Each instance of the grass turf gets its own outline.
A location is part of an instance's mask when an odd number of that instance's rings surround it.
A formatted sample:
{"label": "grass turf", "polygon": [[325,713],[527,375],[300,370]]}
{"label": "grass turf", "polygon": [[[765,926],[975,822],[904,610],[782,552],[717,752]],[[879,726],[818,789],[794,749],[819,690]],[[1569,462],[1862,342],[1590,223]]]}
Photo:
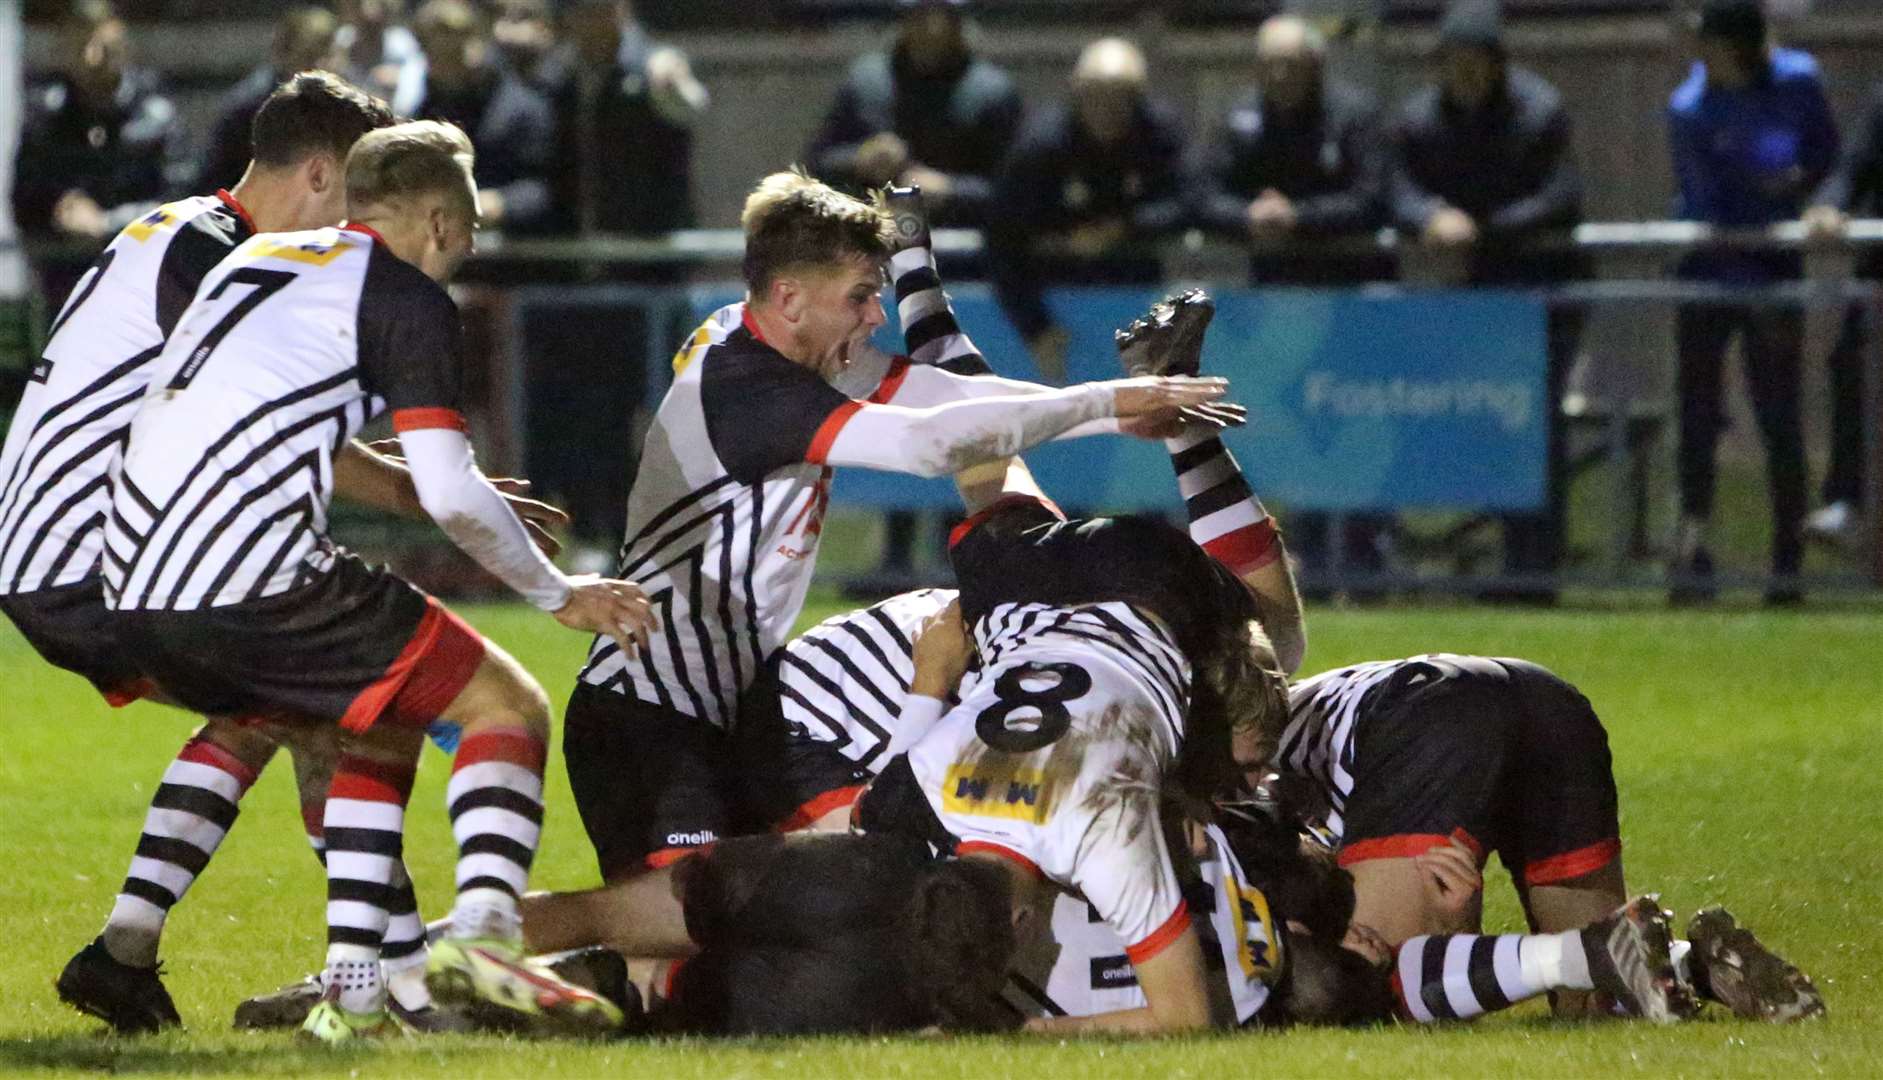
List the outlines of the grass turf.
{"label": "grass turf", "polygon": [[[322,957],[323,879],[301,836],[289,771],[270,769],[244,803],[242,823],[169,924],[166,978],[190,1030],[145,1040],[116,1040],[58,1002],[50,984],[69,955],[96,934],[122,876],[154,784],[191,724],[185,715],[145,705],[114,713],[74,678],[44,666],[10,628],[0,628],[0,697],[8,744],[0,760],[0,818],[5,830],[6,885],[0,892],[7,958],[0,968],[0,1073],[34,1075],[102,1071],[141,1075],[554,1077],[559,1076],[767,1077],[1068,1075],[1543,1076],[1876,1075],[1883,1055],[1882,947],[1872,921],[1883,892],[1883,862],[1873,832],[1883,794],[1883,753],[1877,749],[1883,670],[1874,660],[1883,618],[1865,610],[1818,613],[1513,612],[1444,608],[1315,613],[1307,671],[1355,660],[1438,650],[1520,655],[1545,663],[1583,687],[1607,722],[1614,748],[1630,887],[1659,889],[1680,915],[1719,900],[1815,975],[1831,1006],[1828,1020],[1781,1030],[1714,1018],[1668,1030],[1630,1024],[1556,1025],[1535,1005],[1467,1027],[1231,1035],[1151,1042],[931,1039],[622,1043],[597,1047],[458,1037],[336,1053],[225,1027],[235,1001],[310,971]],[[566,693],[586,643],[530,610],[481,606],[467,614],[543,679],[554,699]],[[441,803],[446,761],[428,750],[409,817],[408,856],[427,912],[448,907],[453,856]],[[534,880],[541,887],[583,887],[596,879],[559,763],[551,768],[548,825]],[[1487,890],[1487,928],[1514,928],[1520,923],[1505,876],[1494,868]]]}

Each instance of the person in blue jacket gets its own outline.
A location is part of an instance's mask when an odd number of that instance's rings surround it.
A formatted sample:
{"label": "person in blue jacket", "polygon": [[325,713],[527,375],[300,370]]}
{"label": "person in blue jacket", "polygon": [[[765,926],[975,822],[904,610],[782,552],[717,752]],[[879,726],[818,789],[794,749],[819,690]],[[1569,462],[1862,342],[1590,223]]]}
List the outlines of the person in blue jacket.
{"label": "person in blue jacket", "polygon": [[[1771,46],[1760,0],[1707,0],[1701,11],[1693,69],[1669,101],[1670,142],[1678,185],[1680,217],[1724,227],[1755,227],[1796,218],[1837,161],[1838,135],[1815,60],[1803,52]],[[1724,424],[1721,366],[1733,337],[1740,336],[1748,389],[1765,448],[1774,522],[1768,604],[1793,604],[1803,598],[1796,576],[1801,566],[1807,478],[1800,410],[1800,371],[1804,313],[1799,308],[1748,303],[1689,303],[1678,308],[1676,329],[1680,418],[1678,461],[1682,512],[1670,597],[1677,603],[1708,602],[1714,595],[1713,562],[1705,536],[1714,498],[1716,442]],[[1796,251],[1738,250],[1710,245],[1684,258],[1680,270],[1684,278],[1738,286],[1757,286],[1800,277],[1801,257]]]}

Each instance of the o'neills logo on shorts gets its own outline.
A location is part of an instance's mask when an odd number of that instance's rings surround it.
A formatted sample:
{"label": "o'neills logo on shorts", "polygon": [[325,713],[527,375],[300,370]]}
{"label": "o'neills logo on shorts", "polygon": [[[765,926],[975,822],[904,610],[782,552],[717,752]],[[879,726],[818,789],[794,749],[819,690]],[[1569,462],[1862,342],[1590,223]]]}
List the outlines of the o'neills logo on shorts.
{"label": "o'neills logo on shorts", "polygon": [[1090,975],[1092,988],[1096,990],[1129,988],[1138,985],[1135,970],[1128,957],[1124,955],[1097,957],[1090,959]]}
{"label": "o'neills logo on shorts", "polygon": [[666,845],[671,847],[675,846],[698,845],[716,842],[717,838],[716,833],[710,830],[695,832],[677,832],[668,834],[665,841]]}

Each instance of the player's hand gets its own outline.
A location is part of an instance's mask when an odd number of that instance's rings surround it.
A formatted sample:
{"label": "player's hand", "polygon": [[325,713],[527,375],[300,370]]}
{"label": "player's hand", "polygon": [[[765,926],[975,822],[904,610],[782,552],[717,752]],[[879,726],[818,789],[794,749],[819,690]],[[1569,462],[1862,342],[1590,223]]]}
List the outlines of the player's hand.
{"label": "player's hand", "polygon": [[553,558],[560,553],[562,546],[552,530],[564,528],[570,523],[570,516],[558,507],[526,497],[533,486],[526,478],[487,478],[523,524],[537,547],[546,555]]}
{"label": "player's hand", "polygon": [[76,189],[63,194],[55,204],[52,215],[54,223],[61,232],[70,235],[88,238],[102,237],[109,229],[109,218],[101,205],[85,192]]}
{"label": "player's hand", "polygon": [[1427,907],[1450,933],[1467,930],[1474,921],[1477,900],[1482,888],[1482,877],[1475,856],[1467,846],[1454,837],[1447,845],[1435,848],[1414,857],[1413,861],[1421,873]]}
{"label": "player's hand", "polygon": [[1188,430],[1222,431],[1228,428],[1243,426],[1247,421],[1247,409],[1239,404],[1223,401],[1129,418],[1119,423],[1121,433],[1135,437],[1152,440],[1160,440],[1174,437]]}
{"label": "player's hand", "polygon": [[1345,948],[1365,958],[1377,968],[1385,968],[1395,956],[1395,951],[1383,936],[1371,927],[1357,923],[1350,923],[1341,944]]}
{"label": "player's hand", "polygon": [[659,629],[659,624],[648,599],[638,585],[625,581],[604,578],[590,574],[570,577],[572,590],[569,600],[552,614],[562,625],[587,632],[605,634],[613,639],[629,657],[638,657],[641,649],[646,647],[651,633]]}
{"label": "player's hand", "polygon": [[974,643],[961,614],[958,599],[927,619],[918,630],[913,645],[914,674],[911,684],[911,692],[943,700],[953,693],[966,671],[974,650]]}
{"label": "player's hand", "polygon": [[1132,378],[1112,380],[1105,384],[1114,389],[1114,414],[1120,421],[1195,408],[1220,401],[1227,394],[1228,380],[1217,377],[1168,376],[1144,376]]}
{"label": "player's hand", "polygon": [[1297,218],[1293,203],[1276,189],[1267,189],[1248,205],[1247,218],[1251,239],[1260,242],[1273,243],[1287,237],[1295,227]]}
{"label": "player's hand", "polygon": [[1829,245],[1844,239],[1847,235],[1849,220],[1847,215],[1836,206],[1822,204],[1809,207],[1802,216],[1807,241],[1817,245]]}
{"label": "player's hand", "polygon": [[1444,247],[1456,247],[1474,243],[1478,236],[1478,227],[1474,220],[1466,213],[1454,207],[1447,206],[1433,215],[1424,230],[1423,239],[1429,244]]}

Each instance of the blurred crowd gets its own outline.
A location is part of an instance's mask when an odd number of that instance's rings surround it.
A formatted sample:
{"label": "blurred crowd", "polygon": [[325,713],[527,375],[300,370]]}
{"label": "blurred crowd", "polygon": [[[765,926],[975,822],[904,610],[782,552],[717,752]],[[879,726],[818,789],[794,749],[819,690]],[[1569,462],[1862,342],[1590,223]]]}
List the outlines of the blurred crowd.
{"label": "blurred crowd", "polygon": [[[1399,264],[1370,241],[1391,227],[1433,280],[1459,285],[1538,286],[1584,277],[1590,268],[1560,237],[1583,213],[1570,121],[1555,87],[1507,58],[1502,17],[1495,0],[1455,0],[1443,15],[1426,85],[1390,105],[1327,74],[1328,43],[1315,23],[1285,14],[1267,21],[1252,42],[1247,91],[1200,137],[1158,93],[1146,53],[1125,38],[1093,40],[1077,57],[1061,101],[1024,101],[1012,77],[976,50],[970,0],[893,0],[899,16],[886,46],[855,61],[802,154],[810,172],[856,192],[894,182],[922,187],[935,225],[982,229],[985,273],[1046,375],[1062,374],[1069,338],[1043,301],[1046,286],[1069,283],[1150,284],[1163,278],[1154,240],[1194,228],[1248,245],[1251,283],[1338,286],[1399,277]],[[203,154],[179,171],[180,119],[150,73],[133,64],[131,32],[104,0],[79,0],[61,31],[60,69],[29,92],[13,193],[15,219],[26,237],[105,237],[160,199],[232,185],[247,154],[247,125],[263,97],[289,73],[314,66],[335,70],[387,99],[401,115],[455,121],[473,138],[485,226],[530,235],[659,234],[696,223],[690,194],[693,132],[712,121],[711,95],[680,50],[650,40],[629,0],[429,0],[407,12],[397,0],[351,0],[284,11],[267,60],[225,96]],[[1761,0],[1702,0],[1689,75],[1667,104],[1679,216],[1731,227],[1804,219],[1814,236],[1836,236],[1850,217],[1883,214],[1883,93],[1841,139],[1813,58],[1772,42]],[[1800,411],[1801,311],[1753,303],[1696,305],[1679,311],[1680,596],[1711,595],[1709,537],[1724,358],[1739,337],[1772,488],[1774,601],[1789,600],[1807,526],[1834,532],[1854,525],[1864,451],[1857,385],[1864,325],[1853,308],[1832,358],[1834,452],[1820,511],[1809,513]],[[1562,555],[1563,450],[1560,431],[1551,433],[1551,503],[1543,513],[1505,521],[1507,570],[1547,573]],[[1803,273],[1797,252],[1702,250],[1681,263],[1682,276],[1732,285],[1784,281]],[[1550,392],[1559,399],[1580,330],[1578,312],[1562,307],[1549,320]],[[1339,539],[1347,564],[1363,571],[1379,566],[1381,521],[1360,516]],[[1311,518],[1295,525],[1309,556],[1333,542]]]}

